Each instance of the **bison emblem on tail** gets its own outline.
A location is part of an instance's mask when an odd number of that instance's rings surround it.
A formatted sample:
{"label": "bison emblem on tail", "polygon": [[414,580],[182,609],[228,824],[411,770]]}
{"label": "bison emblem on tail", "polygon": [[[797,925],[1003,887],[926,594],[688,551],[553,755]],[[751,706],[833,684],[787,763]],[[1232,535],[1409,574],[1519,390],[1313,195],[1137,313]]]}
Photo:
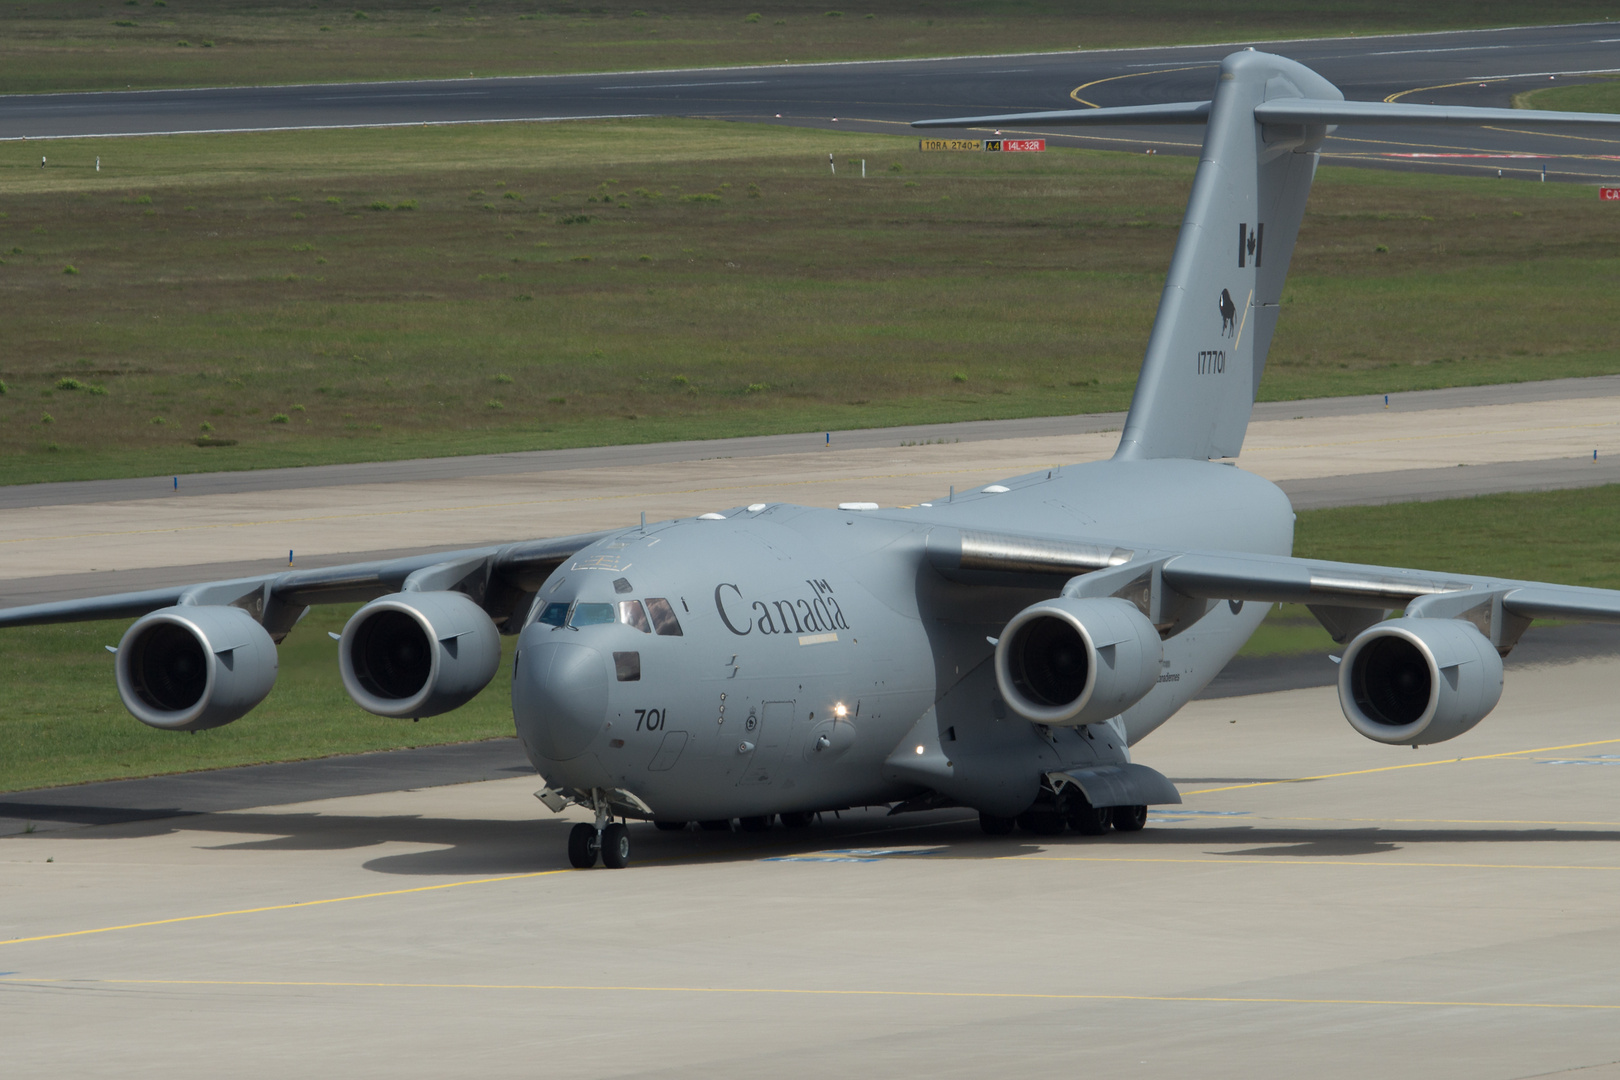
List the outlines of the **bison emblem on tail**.
{"label": "bison emblem on tail", "polygon": [[1222,331],[1223,337],[1229,334],[1235,334],[1235,304],[1227,289],[1222,289],[1218,303],[1218,307],[1222,318]]}

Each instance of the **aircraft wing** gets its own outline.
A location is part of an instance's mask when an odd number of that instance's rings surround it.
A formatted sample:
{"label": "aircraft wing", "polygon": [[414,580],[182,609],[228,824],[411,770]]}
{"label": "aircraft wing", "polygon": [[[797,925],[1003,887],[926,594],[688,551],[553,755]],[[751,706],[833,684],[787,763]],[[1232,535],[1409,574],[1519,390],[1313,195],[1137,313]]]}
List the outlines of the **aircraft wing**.
{"label": "aircraft wing", "polygon": [[515,612],[519,599],[533,593],[562,562],[584,547],[610,534],[602,532],[304,570],[290,570],[264,575],[5,609],[0,609],[0,628],[66,622],[138,617],[166,607],[220,605],[248,609],[278,641],[309,605],[363,601],[398,592],[434,591],[456,587],[480,601],[493,617],[508,616]]}
{"label": "aircraft wing", "polygon": [[945,576],[968,582],[1019,581],[1030,584],[1070,579],[1063,592],[1076,596],[1131,595],[1164,613],[1179,599],[1301,603],[1311,606],[1335,637],[1347,636],[1391,609],[1405,609],[1408,615],[1490,621],[1492,644],[1510,647],[1534,618],[1620,623],[1620,591],[1411,569],[1236,552],[1139,550],[1127,546],[1020,534],[943,528],[932,531],[927,540],[929,562]]}

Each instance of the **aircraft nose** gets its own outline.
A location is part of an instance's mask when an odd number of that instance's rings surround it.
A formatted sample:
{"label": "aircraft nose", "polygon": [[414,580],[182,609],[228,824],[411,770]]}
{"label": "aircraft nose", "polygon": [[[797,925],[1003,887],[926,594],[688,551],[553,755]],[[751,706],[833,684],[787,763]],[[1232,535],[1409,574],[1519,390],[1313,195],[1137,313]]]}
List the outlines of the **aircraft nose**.
{"label": "aircraft nose", "polygon": [[608,701],[608,675],[604,656],[593,647],[552,639],[524,649],[513,686],[514,718],[524,728],[525,741],[546,758],[556,761],[568,760],[582,753],[604,727]]}

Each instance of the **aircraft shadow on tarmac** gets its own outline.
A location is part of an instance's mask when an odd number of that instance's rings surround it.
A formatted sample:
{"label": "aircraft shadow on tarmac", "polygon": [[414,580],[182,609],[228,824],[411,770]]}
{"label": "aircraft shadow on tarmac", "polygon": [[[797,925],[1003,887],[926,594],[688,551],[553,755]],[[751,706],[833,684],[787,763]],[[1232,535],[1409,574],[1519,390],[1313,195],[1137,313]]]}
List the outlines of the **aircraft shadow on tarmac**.
{"label": "aircraft shadow on tarmac", "polygon": [[[1225,857],[1345,858],[1420,848],[1444,850],[1484,843],[1579,843],[1620,841],[1620,829],[1589,829],[1469,827],[1381,828],[1374,825],[1285,827],[1232,824],[1151,826],[1139,834],[986,837],[980,833],[975,818],[942,814],[927,822],[859,813],[798,830],[774,829],[764,833],[658,832],[649,825],[631,825],[637,866],[711,864],[770,859],[811,862],[869,861],[893,858],[992,859],[1037,855],[1053,858],[1104,858]],[[203,850],[285,852],[354,850],[391,844],[422,845],[428,849],[380,855],[363,866],[382,874],[440,876],[523,874],[567,868],[563,840],[572,820],[516,820],[234,812],[196,815],[40,834],[42,839],[144,837],[183,833],[237,840],[200,846]]]}

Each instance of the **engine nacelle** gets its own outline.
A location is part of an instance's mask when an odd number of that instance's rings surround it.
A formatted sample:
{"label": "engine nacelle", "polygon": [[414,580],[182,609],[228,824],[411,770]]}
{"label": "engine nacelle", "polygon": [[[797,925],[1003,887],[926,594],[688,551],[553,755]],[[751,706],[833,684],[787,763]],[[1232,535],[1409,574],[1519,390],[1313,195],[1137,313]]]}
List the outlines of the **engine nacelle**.
{"label": "engine nacelle", "polygon": [[389,717],[416,718],[437,715],[458,708],[476,696],[492,679],[502,658],[499,634],[489,615],[477,603],[460,592],[395,593],[372,601],[350,617],[339,642],[340,672],[346,690],[357,705],[372,713]]}
{"label": "engine nacelle", "polygon": [[1440,742],[1459,736],[1479,723],[1497,704],[1503,688],[1503,663],[1497,651],[1472,623],[1450,619],[1403,618],[1377,624],[1354,638],[1344,652],[1339,673],[1339,695],[1343,712],[1356,731],[1372,740],[1390,744],[1413,745]]}
{"label": "engine nacelle", "polygon": [[276,647],[268,632],[246,611],[230,606],[173,606],[149,613],[130,626],[119,643],[115,661],[117,687],[125,707],[140,721],[158,729],[196,731],[222,726],[237,720],[259,704],[273,688],[279,666]]}
{"label": "engine nacelle", "polygon": [[996,676],[1001,695],[1018,714],[1036,723],[1071,726],[1102,722],[1119,714],[1143,698],[1157,683],[1164,648],[1157,630],[1133,603],[1117,598],[1058,598],[1028,607],[1009,621],[1000,638],[995,653]]}

